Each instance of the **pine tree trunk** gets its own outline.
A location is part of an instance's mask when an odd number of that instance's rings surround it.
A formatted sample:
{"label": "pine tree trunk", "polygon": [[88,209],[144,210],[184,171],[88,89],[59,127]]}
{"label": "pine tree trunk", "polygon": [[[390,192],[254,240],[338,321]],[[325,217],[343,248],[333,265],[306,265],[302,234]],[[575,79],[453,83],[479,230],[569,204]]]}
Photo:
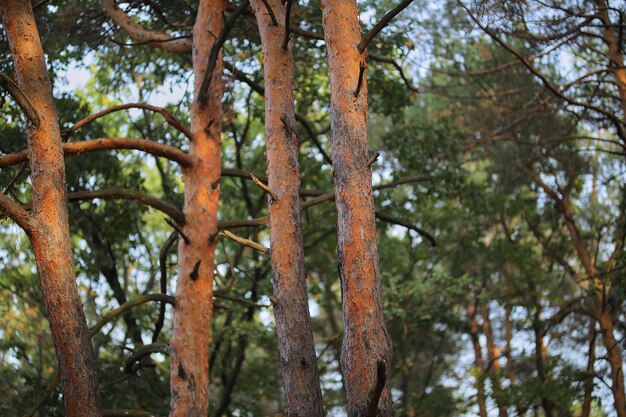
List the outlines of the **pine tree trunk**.
{"label": "pine tree trunk", "polygon": [[274,295],[274,307],[286,401],[286,415],[291,416],[323,416],[322,398],[308,302],[300,210],[300,176],[298,158],[299,143],[295,126],[294,103],[294,68],[292,58],[292,43],[288,41],[287,48],[283,49],[283,42],[285,34],[285,7],[281,0],[266,0],[276,19],[274,24],[266,6],[262,0],[253,0],[252,4],[257,20],[263,47],[263,62],[265,78],[265,126],[267,149],[268,186],[277,198],[269,197],[270,254],[273,271]]}
{"label": "pine tree trunk", "polygon": [[324,34],[328,53],[330,82],[333,144],[332,149],[335,192],[338,215],[338,254],[342,293],[344,332],[342,351],[342,366],[348,406],[349,417],[365,416],[373,412],[369,408],[376,407],[375,414],[379,416],[392,416],[393,412],[389,383],[392,347],[384,322],[381,280],[371,182],[371,172],[368,163],[367,130],[367,87],[365,77],[365,56],[357,49],[361,36],[357,6],[355,0],[324,0],[322,4]]}
{"label": "pine tree trunk", "polygon": [[49,320],[60,371],[65,413],[65,417],[97,417],[101,415],[99,399],[96,362],[79,296],[75,278],[73,255],[70,241],[65,182],[65,168],[58,119],[54,106],[51,85],[30,0],[6,0],[0,3],[0,11],[12,54],[19,87],[30,100],[41,120],[40,126],[30,126],[27,131],[33,198],[33,211],[37,224],[37,229],[31,236],[44,301]]}
{"label": "pine tree trunk", "polygon": [[485,370],[484,367],[484,362],[479,337],[479,326],[476,317],[476,307],[473,303],[469,303],[466,307],[466,313],[469,325],[470,333],[470,337],[472,344],[475,359],[474,364],[476,375],[477,403],[479,410],[479,417],[487,417],[487,410],[484,377]]}
{"label": "pine tree trunk", "polygon": [[222,94],[223,88],[221,57],[217,62],[212,78],[208,99],[203,106],[198,101],[199,90],[206,71],[209,53],[222,26],[225,4],[224,0],[201,0],[193,32],[193,61],[195,98],[191,108],[191,128],[193,139],[190,144],[189,154],[193,160],[192,166],[183,169],[185,224],[183,228],[188,244],[183,237],[179,238],[176,302],[173,317],[173,331],[170,343],[171,357],[171,373],[170,377],[171,403],[170,417],[203,417],[208,415],[209,395],[209,359],[210,329],[213,304],[212,300],[213,290],[214,257],[217,240],[217,212],[220,187],[221,159]]}

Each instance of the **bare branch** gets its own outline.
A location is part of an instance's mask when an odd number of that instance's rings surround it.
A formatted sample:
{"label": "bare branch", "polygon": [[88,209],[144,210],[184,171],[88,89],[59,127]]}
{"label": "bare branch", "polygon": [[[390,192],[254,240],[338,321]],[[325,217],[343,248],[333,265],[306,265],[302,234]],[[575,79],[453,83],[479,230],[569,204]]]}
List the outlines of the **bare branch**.
{"label": "bare branch", "polygon": [[153,353],[161,353],[169,356],[169,353],[167,345],[163,343],[153,343],[148,345],[143,346],[137,349],[124,361],[124,365],[123,370],[126,373],[132,373],[134,369],[134,364],[139,361],[145,357],[150,355]]}
{"label": "bare branch", "polygon": [[163,301],[173,305],[175,301],[174,297],[162,294],[146,294],[148,295],[143,295],[136,298],[123,304],[102,317],[94,326],[89,329],[90,335],[92,337],[99,332],[102,327],[128,310],[150,301]]}
{"label": "bare branch", "polygon": [[166,214],[174,219],[179,224],[185,224],[185,217],[183,212],[171,203],[161,200],[144,193],[138,191],[126,189],[106,189],[102,190],[77,192],[68,194],[68,201],[79,201],[92,200],[97,198],[102,199],[123,199],[138,202],[154,208]]}
{"label": "bare branch", "polygon": [[0,214],[3,214],[10,218],[22,228],[28,236],[32,236],[37,230],[37,220],[30,214],[23,207],[8,196],[0,192]]}
{"label": "bare branch", "polygon": [[227,238],[241,245],[249,247],[267,255],[269,255],[269,248],[266,247],[258,243],[248,239],[243,238],[232,233],[227,230],[223,230],[225,231],[219,233],[219,235]]}
{"label": "bare branch", "polygon": [[359,52],[363,53],[366,49],[369,44],[378,34],[381,31],[387,26],[390,21],[409,5],[414,1],[412,0],[403,0],[403,1],[383,16],[379,22],[372,28],[370,32],[365,35],[359,44],[358,47]]}
{"label": "bare branch", "polygon": [[416,232],[429,241],[432,247],[436,247],[436,242],[433,236],[427,232],[411,223],[407,221],[385,214],[381,212],[377,211],[374,216],[380,220],[389,223],[402,226],[408,229]]}
{"label": "bare branch", "polygon": [[[94,139],[76,142],[63,143],[63,148],[64,154],[68,156],[104,150],[139,150],[156,156],[165,158],[178,163],[182,166],[186,167],[191,165],[191,157],[186,153],[177,148],[146,139],[130,138],[97,138]],[[19,152],[4,155],[0,156],[0,168],[15,165],[28,160],[29,153],[26,149]]]}
{"label": "bare branch", "polygon": [[191,53],[192,47],[191,39],[187,38],[175,38],[163,33],[158,32],[147,29],[134,21],[116,6],[115,0],[101,0],[101,3],[107,13],[114,23],[118,25],[127,35],[137,42],[180,55],[186,55]]}
{"label": "bare branch", "polygon": [[28,98],[20,89],[16,83],[8,76],[0,71],[0,84],[13,98],[30,121],[35,127],[39,126],[41,121],[36,110]]}
{"label": "bare branch", "polygon": [[277,196],[276,195],[268,186],[258,179],[255,175],[251,173],[250,176],[253,182],[260,188],[265,192],[270,195],[271,199],[275,201],[277,200]]}
{"label": "bare branch", "polygon": [[77,130],[86,125],[102,117],[115,112],[128,109],[135,108],[147,110],[160,114],[168,124],[185,135],[188,139],[193,140],[193,135],[187,126],[186,126],[167,109],[143,103],[128,103],[126,104],[116,105],[86,117],[76,123],[68,129],[62,132],[62,137],[66,138],[73,134]]}

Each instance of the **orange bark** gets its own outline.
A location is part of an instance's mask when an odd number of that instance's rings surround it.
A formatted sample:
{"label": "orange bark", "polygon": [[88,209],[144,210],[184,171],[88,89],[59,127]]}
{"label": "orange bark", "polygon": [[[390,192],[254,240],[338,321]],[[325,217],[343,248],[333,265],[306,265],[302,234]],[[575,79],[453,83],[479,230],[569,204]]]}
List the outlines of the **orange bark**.
{"label": "orange bark", "polygon": [[208,101],[203,106],[196,100],[206,69],[209,53],[215,40],[214,35],[220,32],[226,3],[222,0],[201,0],[193,32],[193,62],[195,99],[191,107],[191,131],[193,138],[190,144],[189,155],[192,161],[191,166],[183,168],[184,194],[184,211],[186,222],[183,228],[189,243],[181,239],[178,246],[178,272],[171,347],[171,373],[170,377],[171,403],[170,417],[206,416],[208,412],[210,326],[213,306],[212,301],[215,246],[217,241],[217,212],[220,187],[221,163],[222,75],[222,64],[220,58],[213,75]]}
{"label": "orange bark", "polygon": [[[324,0],[322,4],[324,33],[328,54],[331,97],[334,181],[338,216],[338,252],[342,290],[344,333],[342,352],[342,364],[349,416],[365,416],[372,403],[378,400],[376,416],[392,416],[393,410],[387,377],[390,373],[392,347],[384,322],[381,285],[370,169],[368,165],[367,130],[367,87],[365,79],[365,56],[358,51],[361,35],[357,8],[355,0]],[[384,384],[380,399],[376,399],[377,385]]]}
{"label": "orange bark", "polygon": [[323,416],[321,391],[308,303],[300,211],[300,175],[298,159],[298,137],[295,128],[294,99],[294,72],[291,41],[284,50],[282,46],[285,33],[285,7],[280,0],[266,0],[276,19],[276,25],[272,24],[272,19],[262,0],[252,0],[252,4],[257,20],[263,47],[263,62],[265,78],[265,127],[267,147],[268,186],[277,199],[269,198],[270,253],[273,271],[274,295],[274,308],[281,361],[281,368],[286,400],[286,413],[290,416]]}
{"label": "orange bark", "polygon": [[60,131],[44,56],[30,0],[7,0],[0,3],[0,11],[13,57],[18,85],[37,111],[41,121],[38,126],[30,126],[27,132],[33,195],[33,209],[36,225],[30,236],[34,251],[44,300],[60,369],[65,411],[66,417],[101,417],[95,359],[75,280],[73,256],[70,241],[65,184],[65,169]]}

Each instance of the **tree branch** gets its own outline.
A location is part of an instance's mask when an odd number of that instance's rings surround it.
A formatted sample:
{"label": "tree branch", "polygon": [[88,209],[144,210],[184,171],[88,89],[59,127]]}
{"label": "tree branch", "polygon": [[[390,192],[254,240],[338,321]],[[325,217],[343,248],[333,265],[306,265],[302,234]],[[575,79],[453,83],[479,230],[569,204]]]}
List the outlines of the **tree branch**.
{"label": "tree branch", "polygon": [[33,235],[37,230],[37,220],[29,213],[23,207],[8,196],[0,192],[0,214],[4,214],[11,219],[22,228],[29,237]]}
{"label": "tree branch", "polygon": [[403,0],[403,1],[383,16],[379,22],[365,35],[359,44],[358,47],[359,52],[363,53],[366,49],[369,44],[378,34],[381,31],[385,28],[390,21],[409,5],[414,1],[412,0]]}
{"label": "tree branch", "polygon": [[143,346],[135,350],[124,362],[124,367],[123,369],[124,373],[132,373],[133,371],[134,364],[139,361],[145,357],[150,355],[153,353],[162,353],[169,356],[168,345],[163,343],[154,343],[147,345]]}
{"label": "tree branch", "polygon": [[232,233],[227,230],[223,230],[225,231],[219,233],[219,235],[227,238],[241,245],[249,247],[267,255],[269,255],[269,248],[266,247],[258,243],[248,239],[243,238]]}
{"label": "tree branch", "polygon": [[28,98],[20,89],[16,83],[8,76],[0,71],[0,85],[10,94],[26,116],[35,127],[39,126],[41,121],[36,110]]}
{"label": "tree branch", "polygon": [[101,0],[101,3],[112,21],[116,24],[130,37],[137,42],[180,55],[190,54],[192,49],[192,41],[188,38],[174,38],[166,34],[146,29],[142,26],[134,21],[116,6],[115,0]]}
{"label": "tree branch", "polygon": [[[103,150],[138,150],[176,162],[185,167],[190,166],[192,162],[191,157],[186,153],[177,148],[150,140],[133,138],[98,138],[94,139],[76,142],[63,143],[63,150],[65,155],[69,156]],[[29,159],[29,151],[26,149],[19,152],[4,155],[0,156],[0,168],[6,167],[18,164]]]}
{"label": "tree branch", "polygon": [[183,212],[171,203],[161,200],[144,193],[138,191],[126,189],[103,189],[105,190],[85,191],[77,192],[68,194],[68,201],[82,201],[96,199],[123,199],[138,202],[154,208],[169,216],[179,224],[185,224],[185,217]]}
{"label": "tree branch", "polygon": [[168,124],[185,135],[188,139],[192,140],[193,136],[189,128],[186,126],[167,109],[143,103],[128,103],[126,104],[116,105],[86,117],[82,119],[66,130],[62,132],[62,136],[64,139],[72,135],[75,131],[88,124],[98,119],[111,113],[133,108],[148,110],[160,114]]}
{"label": "tree branch", "polygon": [[416,232],[429,241],[432,247],[436,247],[436,242],[433,236],[427,232],[420,228],[407,221],[376,211],[375,216],[380,220],[389,223],[402,226],[408,229]]}

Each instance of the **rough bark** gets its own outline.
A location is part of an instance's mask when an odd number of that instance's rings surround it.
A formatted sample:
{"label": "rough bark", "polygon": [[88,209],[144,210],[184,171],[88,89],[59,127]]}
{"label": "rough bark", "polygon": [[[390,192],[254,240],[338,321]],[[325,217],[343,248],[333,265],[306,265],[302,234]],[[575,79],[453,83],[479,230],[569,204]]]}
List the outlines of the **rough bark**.
{"label": "rough bark", "polygon": [[591,409],[593,398],[594,380],[595,358],[595,350],[597,333],[596,330],[596,321],[592,319],[589,326],[587,367],[586,370],[584,385],[584,397],[581,409],[580,417],[590,417]]}
{"label": "rough bark", "polygon": [[65,184],[65,170],[61,138],[56,111],[53,104],[52,89],[30,0],[7,0],[0,3],[0,11],[12,54],[19,87],[37,110],[41,123],[36,127],[31,125],[27,131],[33,198],[33,214],[37,222],[37,227],[31,237],[44,300],[60,369],[65,411],[66,417],[101,417],[95,358],[85,320],[75,280],[73,257],[70,241]]}
{"label": "rough bark", "polygon": [[[280,351],[282,377],[286,400],[286,415],[291,416],[323,416],[321,391],[308,302],[300,210],[300,175],[298,159],[299,148],[294,109],[294,71],[291,41],[284,50],[282,44],[285,33],[285,7],[280,0],[266,0],[267,8],[262,0],[251,1],[256,16],[263,46],[263,62],[265,78],[265,127],[267,150],[268,187],[277,198],[269,197],[270,254],[273,272],[274,296],[273,304]],[[267,7],[272,9],[275,25]]]}
{"label": "rough bark", "polygon": [[206,70],[209,53],[215,40],[213,34],[220,33],[226,3],[222,0],[201,0],[193,32],[193,62],[195,98],[191,107],[191,128],[192,138],[189,151],[192,162],[190,167],[183,168],[185,225],[183,229],[189,243],[180,238],[178,248],[178,273],[176,293],[176,304],[173,315],[173,330],[171,342],[171,373],[170,377],[171,403],[170,417],[203,417],[208,414],[209,362],[210,326],[213,307],[212,303],[214,259],[218,228],[217,217],[221,163],[222,78],[223,64],[219,58],[214,72],[208,100],[203,106],[197,102],[198,92]]}
{"label": "rough bark", "polygon": [[[542,306],[537,302],[532,322],[535,339],[535,363],[538,377],[541,382],[547,381],[548,377],[545,367],[545,363],[547,355],[547,348],[544,342],[544,336],[545,332],[543,327],[542,318]],[[555,406],[551,400],[543,394],[540,401],[546,417],[551,417],[555,415],[555,411],[554,410]]]}
{"label": "rough bark", "polygon": [[[388,381],[392,354],[391,342],[384,324],[381,281],[376,235],[375,218],[367,144],[367,87],[365,79],[365,57],[357,48],[361,40],[361,35],[357,8],[355,0],[324,0],[322,4],[324,34],[328,53],[332,119],[331,124],[333,138],[332,153],[334,181],[338,216],[338,253],[342,295],[344,334],[342,350],[342,365],[349,417],[363,416],[378,400],[376,416],[392,416],[393,410]],[[376,398],[380,384],[384,384],[380,398]]]}
{"label": "rough bark", "polygon": [[[609,5],[607,0],[596,0],[595,2],[598,8],[597,11],[603,26],[603,39],[608,49],[608,57],[610,62],[610,66],[615,78],[623,112],[622,117],[626,123],[626,68],[624,65],[624,59],[622,53],[622,45],[620,45],[621,36],[614,29],[616,26],[612,24],[609,14]],[[618,32],[624,28],[617,28]]]}
{"label": "rough bark", "polygon": [[482,350],[479,339],[479,326],[476,317],[476,306],[471,303],[466,306],[466,314],[469,325],[470,333],[470,337],[472,344],[475,359],[474,363],[476,374],[477,403],[479,410],[479,417],[487,417],[487,410],[485,389],[484,382],[484,364]]}
{"label": "rough bark", "polygon": [[508,409],[501,396],[502,391],[502,387],[500,375],[500,349],[496,346],[490,319],[490,311],[487,305],[483,304],[481,308],[483,331],[485,335],[486,339],[487,357],[489,365],[487,370],[491,377],[496,403],[497,404],[499,417],[508,417]]}

